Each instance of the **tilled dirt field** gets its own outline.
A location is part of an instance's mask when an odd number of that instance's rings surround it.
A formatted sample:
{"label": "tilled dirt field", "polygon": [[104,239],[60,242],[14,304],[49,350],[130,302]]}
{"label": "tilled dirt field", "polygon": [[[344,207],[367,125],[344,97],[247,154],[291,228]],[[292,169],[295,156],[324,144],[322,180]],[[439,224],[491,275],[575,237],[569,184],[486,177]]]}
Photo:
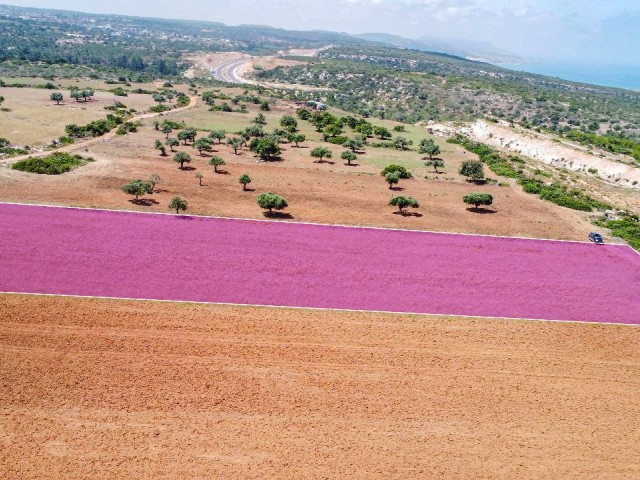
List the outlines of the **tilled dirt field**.
{"label": "tilled dirt field", "polygon": [[635,327],[507,321],[314,311],[3,295],[0,299],[0,477],[10,479],[41,478],[467,478],[639,478],[640,430],[640,330]]}

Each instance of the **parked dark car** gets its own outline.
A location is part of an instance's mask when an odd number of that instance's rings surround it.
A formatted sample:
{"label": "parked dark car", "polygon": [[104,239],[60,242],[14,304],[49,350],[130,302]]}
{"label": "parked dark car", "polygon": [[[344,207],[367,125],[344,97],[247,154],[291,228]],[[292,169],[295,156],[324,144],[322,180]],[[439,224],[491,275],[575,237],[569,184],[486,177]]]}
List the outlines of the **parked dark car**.
{"label": "parked dark car", "polygon": [[602,237],[599,233],[595,232],[591,232],[589,235],[589,240],[596,244],[604,244],[604,241]]}

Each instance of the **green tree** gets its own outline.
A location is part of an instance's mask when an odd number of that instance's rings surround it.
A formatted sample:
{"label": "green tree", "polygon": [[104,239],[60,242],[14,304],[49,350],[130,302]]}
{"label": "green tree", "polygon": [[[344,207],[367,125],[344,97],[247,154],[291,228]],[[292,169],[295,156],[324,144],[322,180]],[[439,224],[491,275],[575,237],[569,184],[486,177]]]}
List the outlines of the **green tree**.
{"label": "green tree", "polygon": [[181,210],[186,211],[188,207],[188,203],[185,200],[178,196],[174,196],[170,202],[168,206],[169,209],[176,210],[176,214],[179,214]]}
{"label": "green tree", "polygon": [[318,158],[317,163],[321,163],[324,161],[324,157],[328,159],[332,158],[332,153],[328,148],[324,147],[315,147],[310,153],[312,157],[317,158]]}
{"label": "green tree", "polygon": [[251,142],[249,146],[250,150],[255,153],[262,159],[267,161],[278,157],[281,153],[281,149],[278,144],[277,140],[272,137],[265,137],[261,138],[254,138]]}
{"label": "green tree", "polygon": [[[50,100],[55,101],[57,104],[58,106],[64,99],[63,94],[59,92],[55,92],[50,94]],[[2,103],[1,101],[0,104]]]}
{"label": "green tree", "polygon": [[359,125],[358,125],[355,130],[360,133],[364,135],[365,137],[369,137],[372,136],[373,132],[373,126],[369,123],[363,123]]}
{"label": "green tree", "polygon": [[158,174],[154,173],[152,174],[151,174],[148,180],[148,182],[151,186],[151,193],[153,193],[156,185],[157,185],[163,182],[161,178]]}
{"label": "green tree", "polygon": [[202,180],[204,177],[204,176],[201,172],[197,172],[195,173],[195,177],[199,182],[199,186],[202,186]]}
{"label": "green tree", "polygon": [[397,136],[393,143],[396,149],[405,151],[409,149],[410,144],[405,137],[399,136],[398,138]]}
{"label": "green tree", "polygon": [[346,160],[348,165],[352,165],[352,163],[351,162],[356,160],[357,159],[357,155],[353,152],[349,150],[341,152],[341,159]]}
{"label": "green tree", "polygon": [[218,174],[218,167],[221,166],[226,165],[226,163],[222,158],[217,156],[213,156],[209,161],[210,165],[214,166],[214,172]]}
{"label": "green tree", "polygon": [[265,111],[270,111],[270,106],[268,101],[264,100],[260,102],[260,110]]}
{"label": "green tree", "polygon": [[424,154],[429,156],[429,160],[433,160],[434,155],[440,155],[441,151],[439,146],[435,144],[434,140],[430,139],[424,139],[420,141],[419,154]]}
{"label": "green tree", "polygon": [[382,176],[386,176],[389,173],[397,173],[399,178],[403,179],[407,179],[412,178],[412,174],[404,167],[400,165],[394,164],[389,164],[381,173]]}
{"label": "green tree", "polygon": [[479,209],[480,205],[489,206],[493,204],[493,197],[491,194],[483,193],[472,193],[464,196],[463,199],[464,203],[467,204],[474,205],[475,209]]}
{"label": "green tree", "polygon": [[174,147],[178,146],[179,144],[179,143],[178,139],[174,138],[167,138],[165,144],[170,147],[171,152],[174,152]]}
{"label": "green tree", "polygon": [[185,146],[187,145],[187,141],[189,140],[189,133],[185,130],[180,130],[177,135],[177,139],[180,141],[183,141]]}
{"label": "green tree", "polygon": [[398,213],[403,214],[405,213],[404,209],[409,207],[414,208],[419,208],[419,204],[415,198],[411,197],[398,196],[391,199],[388,205],[398,207]]}
{"label": "green tree", "polygon": [[76,102],[79,102],[83,97],[82,92],[78,89],[72,89],[70,93],[70,97],[76,100]]}
{"label": "green tree", "polygon": [[81,95],[85,102],[86,102],[91,98],[93,97],[95,93],[93,89],[89,88],[86,88],[81,91]]}
{"label": "green tree", "polygon": [[325,127],[322,132],[323,134],[324,139],[331,138],[341,135],[343,131],[339,124],[335,123],[334,123]]}
{"label": "green tree", "polygon": [[291,142],[295,144],[295,147],[299,147],[299,144],[305,142],[306,140],[306,136],[302,134],[294,133],[290,133],[287,138]]}
{"label": "green tree", "polygon": [[391,138],[392,136],[391,132],[385,127],[381,126],[374,126],[373,129],[373,133],[381,139]]}
{"label": "green tree", "polygon": [[212,149],[212,144],[210,139],[205,137],[198,139],[197,141],[193,143],[193,147],[197,150],[198,150],[200,156],[202,156],[202,152],[205,151],[211,151]]}
{"label": "green tree", "polygon": [[244,174],[239,177],[239,183],[243,185],[243,191],[246,191],[247,187],[248,184],[252,181],[249,175],[248,174]]}
{"label": "green tree", "polygon": [[360,138],[352,138],[347,140],[341,145],[344,147],[349,149],[354,153],[363,147],[364,143]]}
{"label": "green tree", "polygon": [[291,115],[283,115],[280,120],[280,125],[285,128],[294,127],[292,128],[297,128],[298,124],[297,120]]}
{"label": "green tree", "polygon": [[166,156],[166,149],[165,147],[160,140],[156,140],[155,143],[155,149],[160,151],[161,152],[161,156]]}
{"label": "green tree", "polygon": [[390,172],[385,175],[385,181],[390,184],[389,185],[389,189],[393,189],[395,185],[399,183],[399,179],[400,179],[399,175],[395,172]]}
{"label": "green tree", "polygon": [[215,130],[211,132],[210,131],[209,138],[210,138],[214,140],[217,140],[220,145],[224,139],[225,141],[226,135],[226,131],[224,130]]}
{"label": "green tree", "polygon": [[260,113],[254,118],[253,123],[254,123],[258,125],[266,125],[267,123],[265,115],[262,113]]}
{"label": "green tree", "polygon": [[286,200],[278,195],[268,192],[262,194],[258,196],[257,201],[258,205],[262,208],[268,210],[270,214],[275,210],[282,210],[288,206]]}
{"label": "green tree", "polygon": [[174,155],[173,159],[175,163],[180,163],[180,169],[184,169],[184,163],[190,163],[191,161],[191,156],[184,152],[178,152]]}
{"label": "green tree", "polygon": [[164,95],[158,93],[154,93],[152,96],[153,100],[159,104],[160,105],[165,102],[166,102],[166,99]]}
{"label": "green tree", "polygon": [[163,124],[162,129],[162,133],[164,133],[167,139],[168,137],[169,139],[169,135],[172,133],[173,129],[170,125],[166,124]]}
{"label": "green tree", "polygon": [[138,179],[133,181],[128,184],[121,187],[122,191],[127,194],[135,196],[135,202],[139,201],[139,197],[143,195],[148,193],[152,193],[152,188],[150,183]]}
{"label": "green tree", "polygon": [[478,182],[484,180],[484,173],[483,166],[482,162],[474,160],[469,160],[463,162],[459,171],[459,174],[467,177],[469,181],[474,181]]}
{"label": "green tree", "polygon": [[426,166],[433,166],[434,170],[436,174],[439,174],[438,168],[444,168],[445,164],[443,160],[439,159],[434,159],[425,163]]}
{"label": "green tree", "polygon": [[245,143],[244,139],[240,137],[233,137],[235,138],[230,138],[227,140],[227,144],[234,150],[234,154],[238,155],[238,151],[242,148]]}
{"label": "green tree", "polygon": [[307,121],[311,118],[311,112],[308,110],[304,108],[298,108],[296,111],[297,116],[302,120]]}

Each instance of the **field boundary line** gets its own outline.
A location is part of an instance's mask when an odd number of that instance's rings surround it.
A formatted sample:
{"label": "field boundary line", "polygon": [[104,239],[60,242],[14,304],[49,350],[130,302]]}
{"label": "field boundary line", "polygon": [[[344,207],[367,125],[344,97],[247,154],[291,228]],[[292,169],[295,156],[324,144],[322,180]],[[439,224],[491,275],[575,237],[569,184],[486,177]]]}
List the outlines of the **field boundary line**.
{"label": "field boundary line", "polygon": [[[405,232],[424,233],[442,235],[451,235],[464,236],[537,241],[551,242],[570,243],[589,245],[593,242],[587,241],[513,236],[441,231],[408,229],[388,227],[364,226],[344,224],[335,224],[292,221],[278,221],[266,219],[256,219],[250,218],[232,217],[186,214],[177,215],[172,213],[160,212],[147,212],[132,210],[82,207],[63,205],[57,205],[37,204],[14,202],[0,202],[0,206],[5,205],[10,205],[38,207],[48,208],[117,213],[129,213],[143,215],[156,215],[174,217],[183,217],[199,219],[206,219],[227,220],[276,224],[302,225],[343,228]],[[609,243],[597,246],[598,248],[612,246],[622,246],[631,248],[628,244],[622,243]]]}
{"label": "field boundary line", "polygon": [[428,317],[454,317],[464,319],[491,320],[555,323],[567,323],[589,325],[613,325],[639,328],[640,324],[573,320],[560,320],[514,317],[487,316],[467,315],[444,313],[432,313],[402,312],[378,310],[366,310],[339,308],[290,306],[282,305],[246,304],[239,303],[178,300],[147,299],[141,298],[62,294],[18,292],[10,292],[0,291],[0,295],[13,295],[20,296],[76,298],[81,299],[112,300],[142,302],[167,303],[205,305],[213,305],[237,307],[254,307],[268,309],[284,309],[318,311],[335,312],[343,312],[377,314],[404,315]]}

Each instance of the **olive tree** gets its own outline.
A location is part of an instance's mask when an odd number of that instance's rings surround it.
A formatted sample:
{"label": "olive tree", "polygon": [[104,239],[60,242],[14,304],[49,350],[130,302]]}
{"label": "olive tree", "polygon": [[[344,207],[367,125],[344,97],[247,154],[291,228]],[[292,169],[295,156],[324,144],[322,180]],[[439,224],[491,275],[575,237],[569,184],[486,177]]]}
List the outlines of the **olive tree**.
{"label": "olive tree", "polygon": [[277,195],[269,192],[258,195],[257,202],[260,207],[269,211],[270,215],[274,210],[281,210],[289,206],[285,199]]}
{"label": "olive tree", "polygon": [[165,144],[170,147],[171,152],[174,152],[174,147],[179,146],[179,142],[178,139],[170,137],[166,139]]}
{"label": "olive tree", "polygon": [[243,191],[246,191],[247,187],[248,184],[252,181],[249,175],[248,174],[244,174],[239,177],[239,183],[242,184],[243,188]]}
{"label": "olive tree", "polygon": [[155,186],[163,182],[161,178],[158,174],[154,173],[152,174],[151,174],[148,180],[148,182],[151,186],[151,193],[153,193]]}
{"label": "olive tree", "polygon": [[135,196],[136,203],[141,195],[152,193],[152,187],[150,183],[138,179],[133,181],[128,184],[121,187],[122,191],[127,194]]}
{"label": "olive tree", "polygon": [[60,105],[64,98],[62,93],[58,92],[53,92],[55,93],[51,93],[50,98],[51,100],[56,102],[57,105]]}
{"label": "olive tree", "polygon": [[267,161],[278,157],[281,153],[281,149],[276,139],[272,137],[264,137],[262,138],[254,138],[251,142],[249,146],[250,150],[255,153],[262,159]]}
{"label": "olive tree", "polygon": [[155,143],[155,149],[161,152],[161,156],[166,156],[166,149],[165,147],[160,140],[156,140]]}
{"label": "olive tree", "polygon": [[434,170],[436,174],[439,174],[438,168],[444,168],[445,164],[443,160],[439,159],[434,159],[429,161],[428,161],[424,164],[427,166],[433,166]]}
{"label": "olive tree", "polygon": [[198,180],[199,184],[199,186],[202,186],[202,180],[204,177],[204,175],[200,172],[196,172],[195,174],[195,178]]}
{"label": "olive tree", "polygon": [[352,166],[351,162],[356,160],[357,159],[357,155],[353,152],[349,150],[341,152],[341,159],[346,160],[348,165]]}
{"label": "olive tree", "polygon": [[173,159],[175,163],[180,163],[180,169],[184,169],[184,163],[190,163],[191,161],[191,156],[184,152],[178,152],[174,155]]}
{"label": "olive tree", "polygon": [[464,196],[463,200],[465,204],[473,205],[477,210],[481,205],[485,206],[489,206],[493,204],[493,195],[486,193],[471,193]]}
{"label": "olive tree", "polygon": [[398,208],[398,213],[405,214],[404,209],[409,207],[414,208],[418,208],[419,204],[415,198],[411,197],[398,196],[391,199],[389,203],[390,206],[394,206]]}
{"label": "olive tree", "polygon": [[179,214],[181,210],[186,211],[188,207],[188,203],[185,200],[178,196],[174,196],[171,200],[168,206],[169,209],[176,210],[176,214]]}
{"label": "olive tree", "polygon": [[469,181],[482,181],[484,178],[484,173],[483,166],[482,162],[475,160],[469,160],[463,162],[459,171],[459,174],[467,177]]}
{"label": "olive tree", "polygon": [[332,158],[332,153],[328,148],[324,147],[316,147],[310,153],[312,157],[317,158],[318,158],[317,163],[321,163],[324,161],[324,157],[328,159]]}
{"label": "olive tree", "polygon": [[430,139],[422,139],[420,143],[419,150],[419,154],[429,155],[429,160],[432,160],[434,155],[440,155],[441,151],[439,146],[435,144],[434,140]]}
{"label": "olive tree", "polygon": [[222,158],[217,156],[212,156],[208,163],[214,167],[214,171],[215,173],[219,173],[218,171],[218,167],[221,166],[226,165],[226,163]]}
{"label": "olive tree", "polygon": [[233,150],[236,155],[238,154],[238,150],[242,148],[245,143],[245,142],[244,138],[240,137],[235,137],[227,139],[227,143]]}
{"label": "olive tree", "polygon": [[400,179],[399,175],[395,172],[390,172],[385,175],[385,181],[390,184],[389,185],[389,189],[393,189],[395,185],[399,183],[399,179]]}

